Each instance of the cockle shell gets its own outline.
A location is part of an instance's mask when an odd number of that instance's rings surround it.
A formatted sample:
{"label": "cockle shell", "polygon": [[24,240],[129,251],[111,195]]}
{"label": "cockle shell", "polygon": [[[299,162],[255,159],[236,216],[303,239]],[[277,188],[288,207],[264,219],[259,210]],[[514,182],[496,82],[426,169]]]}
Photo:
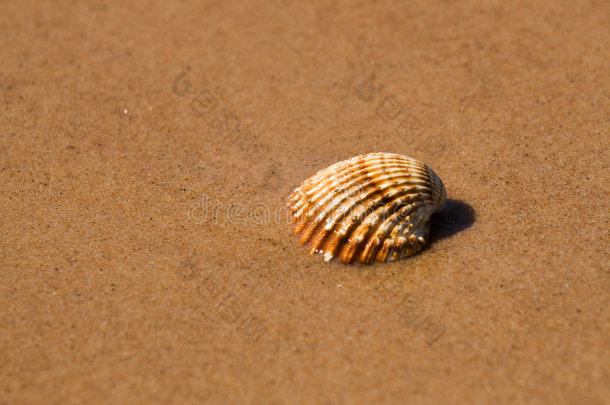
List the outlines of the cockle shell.
{"label": "cockle shell", "polygon": [[338,256],[345,264],[356,260],[366,264],[376,261],[397,260],[415,253],[427,243],[432,213],[443,211],[446,199],[446,190],[441,180],[427,165],[413,158],[393,153],[369,153],[336,163],[316,173],[294,190],[289,200],[291,222],[295,224],[294,233],[301,235],[300,244],[311,242],[311,253],[322,253],[327,262]]}

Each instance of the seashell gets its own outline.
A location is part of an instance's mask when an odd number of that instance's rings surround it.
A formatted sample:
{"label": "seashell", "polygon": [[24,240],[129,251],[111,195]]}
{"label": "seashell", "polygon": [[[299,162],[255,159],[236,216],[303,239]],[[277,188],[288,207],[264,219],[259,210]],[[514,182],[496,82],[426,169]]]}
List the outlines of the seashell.
{"label": "seashell", "polygon": [[440,178],[424,163],[409,157],[392,153],[371,153],[354,157],[334,164],[314,174],[293,191],[288,203],[291,214],[291,222],[295,224],[294,233],[301,235],[300,244],[311,243],[311,253],[321,253],[327,262],[338,256],[343,263],[350,263],[355,260],[367,264],[400,259],[418,252],[428,241],[431,215],[443,210],[446,199],[446,190]]}

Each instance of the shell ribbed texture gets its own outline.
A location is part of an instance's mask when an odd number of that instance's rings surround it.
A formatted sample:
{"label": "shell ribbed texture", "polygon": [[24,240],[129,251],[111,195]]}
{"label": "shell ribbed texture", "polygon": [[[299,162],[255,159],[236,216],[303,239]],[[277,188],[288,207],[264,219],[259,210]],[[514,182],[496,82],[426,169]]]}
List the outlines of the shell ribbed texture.
{"label": "shell ribbed texture", "polygon": [[446,198],[446,191],[440,178],[424,163],[409,157],[392,153],[370,153],[336,163],[316,173],[294,190],[289,201],[294,233],[301,235],[300,244],[311,243],[311,253],[322,253],[326,262],[338,256],[343,263],[350,263],[356,260],[366,264],[376,261],[396,260],[419,251],[427,242],[431,215],[443,209]]}

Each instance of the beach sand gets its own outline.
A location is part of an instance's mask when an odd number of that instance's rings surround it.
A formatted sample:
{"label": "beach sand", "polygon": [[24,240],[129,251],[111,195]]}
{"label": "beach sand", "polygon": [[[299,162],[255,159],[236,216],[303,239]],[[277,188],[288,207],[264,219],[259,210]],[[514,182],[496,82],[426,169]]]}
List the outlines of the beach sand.
{"label": "beach sand", "polygon": [[[325,403],[507,403],[610,404],[609,217],[610,3],[601,1],[433,2],[302,2],[287,0],[237,2],[76,2],[64,1],[6,1],[0,5],[0,404],[141,403],[237,403],[268,404]],[[325,262],[299,243],[286,219],[286,196],[307,177],[339,160],[374,151],[401,153],[424,161],[443,179],[449,198],[447,209],[433,224],[432,241],[419,255],[396,262],[367,266]]]}

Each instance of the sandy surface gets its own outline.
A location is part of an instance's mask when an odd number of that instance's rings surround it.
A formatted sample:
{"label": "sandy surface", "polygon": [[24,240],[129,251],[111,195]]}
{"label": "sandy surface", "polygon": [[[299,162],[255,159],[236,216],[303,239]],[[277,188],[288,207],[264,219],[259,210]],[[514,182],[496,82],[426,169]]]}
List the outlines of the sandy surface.
{"label": "sandy surface", "polygon": [[[610,403],[609,219],[610,3],[606,1],[476,2],[325,2],[314,5],[288,0],[247,2],[129,2],[9,1],[0,3],[0,404],[139,403],[250,403],[254,404],[343,403]],[[401,153],[426,161],[444,181],[450,200],[447,212],[434,223],[434,241],[425,252],[404,261],[374,266],[327,264],[298,245],[284,216],[285,197],[306,177],[336,161],[373,150]]]}

